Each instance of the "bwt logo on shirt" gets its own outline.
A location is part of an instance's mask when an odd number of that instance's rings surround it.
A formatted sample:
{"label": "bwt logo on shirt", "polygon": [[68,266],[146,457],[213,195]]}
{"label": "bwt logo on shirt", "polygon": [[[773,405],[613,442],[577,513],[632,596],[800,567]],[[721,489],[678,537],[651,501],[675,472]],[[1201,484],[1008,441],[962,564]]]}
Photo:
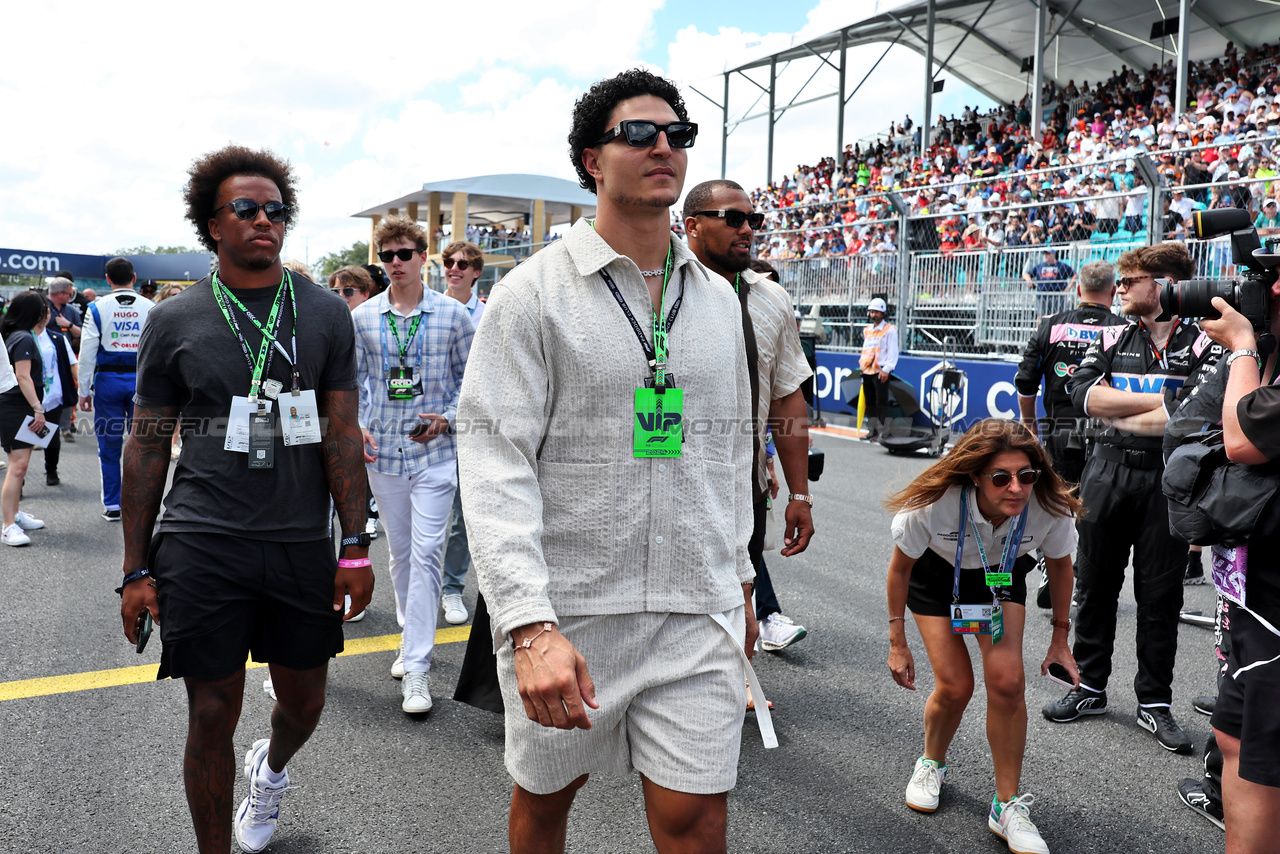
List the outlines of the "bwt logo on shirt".
{"label": "bwt logo on shirt", "polygon": [[1111,381],[1111,386],[1118,390],[1142,393],[1161,393],[1167,388],[1176,390],[1184,384],[1186,377],[1153,374],[1149,375],[1121,374],[1112,374]]}

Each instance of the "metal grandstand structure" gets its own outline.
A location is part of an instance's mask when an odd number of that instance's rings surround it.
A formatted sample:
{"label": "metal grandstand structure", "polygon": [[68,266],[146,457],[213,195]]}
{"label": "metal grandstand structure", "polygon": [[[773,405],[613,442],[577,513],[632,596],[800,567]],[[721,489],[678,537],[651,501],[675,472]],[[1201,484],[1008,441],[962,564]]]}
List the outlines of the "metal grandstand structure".
{"label": "metal grandstand structure", "polygon": [[[1185,110],[1187,61],[1217,54],[1228,39],[1243,49],[1280,39],[1280,13],[1274,0],[1013,0],[915,0],[907,3],[877,2],[875,14],[831,32],[725,69],[721,100],[694,89],[722,110],[722,178],[726,168],[729,136],[739,124],[762,118],[768,122],[767,181],[773,180],[774,127],[789,109],[836,98],[836,138],[832,153],[838,158],[845,145],[845,107],[870,75],[848,88],[848,49],[866,45],[888,43],[881,60],[895,44],[907,47],[926,58],[921,69],[924,107],[923,144],[927,149],[933,91],[945,72],[1003,105],[1032,92],[1034,131],[1043,117],[1040,97],[1043,82],[1105,78],[1122,64],[1144,69],[1180,56],[1177,111]],[[731,81],[746,81],[768,105],[735,118],[730,115]],[[794,68],[799,75],[811,71],[807,80],[784,105],[778,102],[778,76]]]}

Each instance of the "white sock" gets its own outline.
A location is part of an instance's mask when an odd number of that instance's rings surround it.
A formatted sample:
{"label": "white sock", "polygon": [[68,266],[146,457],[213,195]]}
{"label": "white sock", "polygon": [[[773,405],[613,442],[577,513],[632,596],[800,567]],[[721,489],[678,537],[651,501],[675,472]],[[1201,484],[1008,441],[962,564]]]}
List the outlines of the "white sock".
{"label": "white sock", "polygon": [[264,760],[260,770],[261,778],[264,783],[271,786],[278,786],[284,783],[286,778],[287,767],[278,773],[272,770],[268,762]]}

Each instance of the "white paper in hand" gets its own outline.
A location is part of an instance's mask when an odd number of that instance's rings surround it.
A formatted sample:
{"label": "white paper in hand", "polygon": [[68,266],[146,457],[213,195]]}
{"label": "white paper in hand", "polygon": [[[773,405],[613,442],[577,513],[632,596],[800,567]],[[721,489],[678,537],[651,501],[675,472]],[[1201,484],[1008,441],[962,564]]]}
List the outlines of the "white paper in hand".
{"label": "white paper in hand", "polygon": [[47,449],[58,429],[58,425],[46,422],[39,433],[34,432],[31,428],[35,418],[31,415],[27,415],[24,420],[15,437],[16,440],[38,447]]}

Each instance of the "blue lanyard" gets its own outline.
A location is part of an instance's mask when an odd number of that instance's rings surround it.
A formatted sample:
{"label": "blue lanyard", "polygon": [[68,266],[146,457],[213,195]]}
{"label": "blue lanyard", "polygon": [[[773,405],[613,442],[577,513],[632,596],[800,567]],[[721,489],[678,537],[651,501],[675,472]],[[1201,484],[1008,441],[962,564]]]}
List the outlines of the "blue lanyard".
{"label": "blue lanyard", "polygon": [[[985,572],[990,565],[987,559],[981,536],[975,521],[971,519],[968,512],[968,486],[962,486],[959,525],[953,584],[953,603],[959,603],[959,586],[966,525],[971,524]],[[1006,539],[999,570],[1004,573],[1011,573],[1013,564],[1016,560],[1017,550],[1015,543],[1020,545],[1029,509],[1029,501]],[[993,602],[997,600],[995,588],[991,588],[993,596]]]}

